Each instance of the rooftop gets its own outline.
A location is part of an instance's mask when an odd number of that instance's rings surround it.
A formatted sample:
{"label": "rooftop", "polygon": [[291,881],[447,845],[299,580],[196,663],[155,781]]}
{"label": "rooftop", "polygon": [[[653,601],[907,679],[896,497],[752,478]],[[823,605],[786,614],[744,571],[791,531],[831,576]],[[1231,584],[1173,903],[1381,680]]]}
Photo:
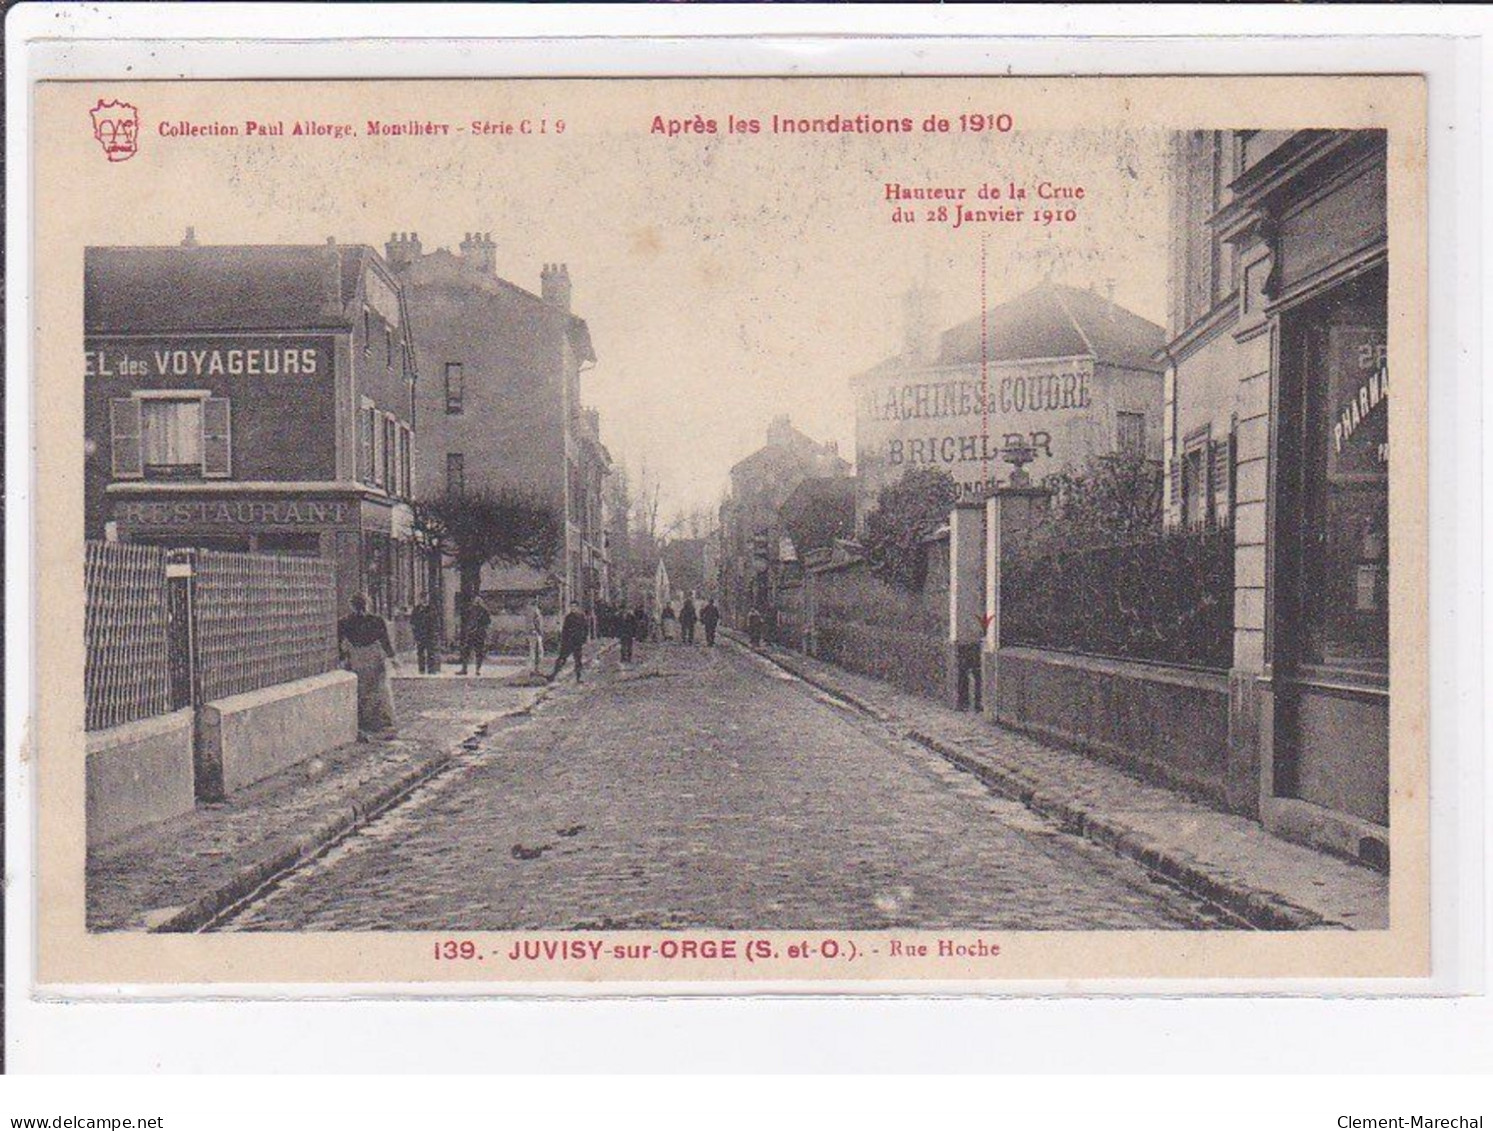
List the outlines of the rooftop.
{"label": "rooftop", "polygon": [[[368,245],[184,245],[133,247],[90,247],[85,250],[85,333],[206,332],[224,330],[290,330],[347,326],[346,307],[357,293],[360,272],[378,253]],[[332,284],[334,253],[340,278],[339,311],[329,311],[327,302]]]}
{"label": "rooftop", "polygon": [[853,379],[858,381],[902,373],[910,369],[978,365],[983,360],[994,362],[1066,357],[1092,357],[1096,363],[1160,373],[1161,367],[1152,357],[1165,344],[1164,328],[1093,292],[1055,283],[1047,283],[942,332],[932,357],[919,360],[901,354],[885,360]]}

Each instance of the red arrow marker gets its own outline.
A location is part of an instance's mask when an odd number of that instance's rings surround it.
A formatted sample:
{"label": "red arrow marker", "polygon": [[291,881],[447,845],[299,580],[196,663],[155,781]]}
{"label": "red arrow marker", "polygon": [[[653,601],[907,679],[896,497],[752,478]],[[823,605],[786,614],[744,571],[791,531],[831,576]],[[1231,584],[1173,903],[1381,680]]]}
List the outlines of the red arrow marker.
{"label": "red arrow marker", "polygon": [[994,614],[981,615],[982,628],[987,630],[995,618]]}

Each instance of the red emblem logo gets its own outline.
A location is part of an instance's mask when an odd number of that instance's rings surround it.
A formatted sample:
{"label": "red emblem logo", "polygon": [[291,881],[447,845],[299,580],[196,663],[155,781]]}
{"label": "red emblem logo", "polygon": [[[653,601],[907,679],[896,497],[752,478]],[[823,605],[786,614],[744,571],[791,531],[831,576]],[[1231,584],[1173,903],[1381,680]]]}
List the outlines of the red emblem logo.
{"label": "red emblem logo", "polygon": [[125,161],[136,154],[138,147],[139,114],[136,107],[129,103],[116,100],[105,101],[101,99],[91,111],[94,135],[110,162]]}

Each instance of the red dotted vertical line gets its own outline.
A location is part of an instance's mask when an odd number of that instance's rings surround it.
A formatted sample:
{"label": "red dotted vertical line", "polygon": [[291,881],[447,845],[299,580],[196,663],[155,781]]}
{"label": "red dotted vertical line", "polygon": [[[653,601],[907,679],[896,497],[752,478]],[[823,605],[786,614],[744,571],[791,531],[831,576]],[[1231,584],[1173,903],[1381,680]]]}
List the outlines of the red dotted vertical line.
{"label": "red dotted vertical line", "polygon": [[981,454],[983,483],[988,485],[991,481],[989,439],[988,317],[987,282],[988,238],[981,240],[980,279],[981,342],[982,434]]}

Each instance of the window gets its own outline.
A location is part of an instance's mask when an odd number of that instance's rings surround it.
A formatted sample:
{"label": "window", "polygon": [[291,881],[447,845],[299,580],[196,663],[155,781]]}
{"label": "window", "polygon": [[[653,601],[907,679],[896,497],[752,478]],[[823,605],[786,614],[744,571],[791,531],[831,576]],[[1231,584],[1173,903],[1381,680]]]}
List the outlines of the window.
{"label": "window", "polygon": [[155,396],[147,394],[115,399],[110,404],[111,466],[117,478],[152,478],[229,477],[231,469],[230,400],[203,396]]}
{"label": "window", "polygon": [[1208,523],[1211,516],[1212,452],[1211,429],[1206,426],[1187,437],[1181,462],[1181,497],[1183,522],[1190,527],[1199,527]]}
{"label": "window", "polygon": [[386,351],[386,368],[392,368],[394,359],[394,336],[391,328],[386,325],[384,331]]}
{"label": "window", "polygon": [[383,416],[375,407],[368,410],[369,418],[369,426],[372,433],[372,483],[382,487],[385,483],[386,445],[386,433]]}
{"label": "window", "polygon": [[363,311],[363,328],[364,350],[366,354],[372,351],[372,327],[371,312],[366,306]]}
{"label": "window", "polygon": [[1286,470],[1296,485],[1302,518],[1291,565],[1299,609],[1299,659],[1344,673],[1383,676],[1388,667],[1389,541],[1389,375],[1387,367],[1387,277],[1381,270],[1338,289],[1313,306],[1293,314],[1286,331],[1301,344],[1291,352],[1294,382],[1301,387],[1300,468]]}
{"label": "window", "polygon": [[398,450],[398,432],[396,422],[392,415],[384,414],[381,423],[383,437],[382,452],[382,482],[389,494],[397,496],[400,492],[398,473],[400,465]]}
{"label": "window", "polygon": [[464,382],[463,363],[447,363],[445,367],[445,380],[446,414],[451,415],[458,415],[463,414]]}
{"label": "window", "polygon": [[1120,454],[1139,457],[1145,455],[1145,429],[1146,421],[1143,413],[1119,412],[1117,416],[1117,450]]}
{"label": "window", "polygon": [[201,399],[194,398],[187,400],[148,400],[142,402],[142,451],[146,473],[155,472],[168,475],[178,473],[201,473],[203,451],[203,416]]}
{"label": "window", "polygon": [[464,493],[464,456],[459,453],[450,453],[447,457],[446,480],[446,489],[448,494],[457,495]]}
{"label": "window", "polygon": [[401,441],[401,482],[402,486],[401,495],[405,498],[412,498],[414,494],[413,472],[413,436],[412,431],[407,425],[401,425],[400,431]]}

